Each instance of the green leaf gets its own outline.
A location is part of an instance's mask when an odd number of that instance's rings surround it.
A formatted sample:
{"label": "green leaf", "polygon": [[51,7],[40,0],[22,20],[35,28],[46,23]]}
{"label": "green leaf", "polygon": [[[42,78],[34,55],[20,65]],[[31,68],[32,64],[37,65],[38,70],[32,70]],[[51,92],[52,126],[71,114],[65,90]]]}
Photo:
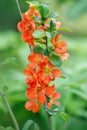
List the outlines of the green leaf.
{"label": "green leaf", "polygon": [[69,119],[68,115],[64,112],[60,112],[59,114],[64,121],[68,121]]}
{"label": "green leaf", "polygon": [[0,63],[0,65],[13,64],[18,64],[16,62],[16,58],[12,57],[10,58],[8,58]]}
{"label": "green leaf", "polygon": [[55,113],[56,112],[60,111],[59,110],[59,109],[58,105],[54,104],[53,104],[51,109],[50,110]]}
{"label": "green leaf", "polygon": [[49,38],[51,38],[51,33],[50,32],[46,32],[46,36]]}
{"label": "green leaf", "polygon": [[50,31],[54,30],[55,29],[55,25],[57,25],[52,21],[50,21]]}
{"label": "green leaf", "polygon": [[48,18],[55,18],[59,15],[55,12],[51,12],[48,16]]}
{"label": "green leaf", "polygon": [[65,79],[67,78],[63,75],[59,78]]}
{"label": "green leaf", "polygon": [[24,125],[22,129],[23,130],[40,130],[38,125],[33,121],[32,120],[28,120]]}
{"label": "green leaf", "polygon": [[62,61],[60,57],[54,54],[51,54],[50,56],[50,60],[53,65],[57,67],[60,67],[62,65]]}
{"label": "green leaf", "polygon": [[6,127],[0,126],[0,130],[16,130],[14,128],[10,127]]}
{"label": "green leaf", "polygon": [[51,108],[50,109],[46,108],[45,109],[49,114],[50,115],[56,115],[56,114],[59,110],[58,105],[53,104]]}
{"label": "green leaf", "polygon": [[42,20],[45,20],[49,12],[49,9],[47,4],[40,4],[39,10],[42,17]]}
{"label": "green leaf", "polygon": [[64,31],[72,32],[72,30],[70,28],[66,27],[62,27],[57,30]]}
{"label": "green leaf", "polygon": [[47,56],[49,56],[49,52],[47,47],[44,51],[44,55]]}
{"label": "green leaf", "polygon": [[51,36],[54,37],[60,32],[58,30],[54,30],[51,32]]}
{"label": "green leaf", "polygon": [[35,46],[33,49],[34,52],[38,54],[40,54],[44,53],[44,49],[38,46]]}
{"label": "green leaf", "polygon": [[27,4],[33,4],[33,6],[39,6],[39,2],[37,1],[26,1]]}
{"label": "green leaf", "polygon": [[37,21],[35,22],[40,22],[42,20],[38,17],[33,17],[33,20]]}
{"label": "green leaf", "polygon": [[44,44],[39,43],[37,46],[42,47],[40,48],[45,49],[46,47],[46,45]]}
{"label": "green leaf", "polygon": [[56,113],[52,112],[50,109],[46,108],[45,109],[45,110],[48,114],[49,112],[49,115],[54,116],[52,115],[56,115]]}
{"label": "green leaf", "polygon": [[36,30],[36,32],[35,30],[33,34],[34,38],[41,38],[46,36],[46,33],[45,32],[40,30]]}

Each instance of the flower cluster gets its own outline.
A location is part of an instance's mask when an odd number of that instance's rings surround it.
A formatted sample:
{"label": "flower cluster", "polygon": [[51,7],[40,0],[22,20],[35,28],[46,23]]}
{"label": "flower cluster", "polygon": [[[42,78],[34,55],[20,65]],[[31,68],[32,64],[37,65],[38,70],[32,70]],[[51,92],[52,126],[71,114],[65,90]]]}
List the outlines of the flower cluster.
{"label": "flower cluster", "polygon": [[57,34],[55,38],[54,36],[51,40],[51,44],[52,43],[56,54],[57,54],[61,57],[62,61],[66,60],[69,56],[69,54],[67,52],[67,47],[66,49],[67,45],[66,41],[62,41],[58,40],[60,39],[62,35],[60,34],[58,34],[58,36]]}
{"label": "flower cluster", "polygon": [[67,54],[67,49],[66,47],[67,45],[65,41],[61,41],[60,39],[62,35],[59,32],[60,27],[61,29],[61,23],[56,21],[55,17],[58,15],[55,13],[49,12],[49,9],[47,4],[37,3],[37,5],[29,3],[29,10],[22,14],[22,21],[19,22],[17,27],[20,32],[22,32],[22,40],[27,43],[31,49],[31,53],[28,57],[28,60],[29,62],[26,69],[25,68],[24,73],[26,76],[26,83],[28,86],[27,90],[26,91],[26,96],[28,99],[28,100],[25,105],[26,109],[29,110],[33,111],[34,113],[39,111],[42,104],[46,104],[44,105],[48,108],[51,108],[54,104],[58,105],[60,104],[59,101],[56,100],[60,98],[60,93],[55,91],[57,90],[56,89],[55,84],[51,85],[53,83],[50,83],[56,79],[54,78],[58,78],[62,76],[62,74],[59,68],[61,66],[62,62],[66,60],[69,56],[68,52]]}
{"label": "flower cluster", "polygon": [[18,29],[21,33],[22,31],[22,39],[25,43],[26,42],[32,46],[34,46],[34,38],[32,34],[34,31],[35,29],[36,31],[36,23],[33,19],[34,16],[38,17],[39,19],[40,15],[39,13],[32,5],[29,10],[25,13],[22,14],[22,21],[18,23]]}
{"label": "flower cluster", "polygon": [[[61,75],[61,74],[60,70],[56,69],[55,66],[50,63],[49,59],[50,58],[41,54],[37,54],[33,52],[29,55],[28,59],[30,63],[28,65],[27,69],[24,70],[25,75],[27,75],[26,84],[28,84],[29,87],[27,89],[26,95],[29,100],[26,104],[26,109],[31,110],[34,112],[37,112],[40,108],[41,104],[45,103],[48,108],[49,108],[53,105],[51,104],[58,104],[60,103],[55,100],[60,97],[60,93],[55,92],[55,85],[49,86],[49,83],[55,79],[55,77],[60,77]],[[49,101],[47,100],[50,99]]]}

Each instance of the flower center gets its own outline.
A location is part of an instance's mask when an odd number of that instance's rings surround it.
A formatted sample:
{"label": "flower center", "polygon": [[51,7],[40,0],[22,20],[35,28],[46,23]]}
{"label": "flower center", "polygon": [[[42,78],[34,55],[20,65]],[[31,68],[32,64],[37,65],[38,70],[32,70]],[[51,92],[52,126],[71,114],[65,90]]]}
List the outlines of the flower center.
{"label": "flower center", "polygon": [[45,68],[44,71],[44,73],[48,74],[49,76],[51,71],[50,69],[51,68]]}

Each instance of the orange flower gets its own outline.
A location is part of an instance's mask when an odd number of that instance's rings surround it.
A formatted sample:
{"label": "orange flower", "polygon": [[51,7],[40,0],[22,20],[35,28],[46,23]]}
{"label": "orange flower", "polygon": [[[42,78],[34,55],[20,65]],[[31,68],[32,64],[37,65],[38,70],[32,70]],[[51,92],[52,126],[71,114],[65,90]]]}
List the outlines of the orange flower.
{"label": "orange flower", "polygon": [[[29,86],[31,87],[27,88],[26,95],[29,100],[29,101],[33,101],[33,104],[35,101],[35,105],[38,101],[39,104],[43,104],[43,103],[47,102],[47,97],[52,96],[54,93],[55,89],[55,85],[51,86],[47,86],[39,82],[39,79],[36,84],[33,86]],[[32,105],[32,107],[33,107],[33,106]]]}
{"label": "orange flower", "polygon": [[57,31],[61,26],[61,22],[56,22],[56,19],[54,18],[50,19],[55,23],[55,27]]}
{"label": "orange flower", "polygon": [[[30,62],[27,66],[27,69],[24,70],[24,74],[27,76],[26,81],[26,83],[30,86],[27,88],[26,95],[29,101],[27,102],[25,106],[27,110],[32,110],[34,112],[38,112],[40,108],[41,104],[46,103],[47,103],[47,106],[50,107],[54,104],[58,104],[60,103],[56,101],[59,97],[59,93],[56,93],[55,90],[55,85],[50,86],[48,85],[51,81],[55,79],[55,77],[60,77],[61,75],[61,74],[60,70],[56,69],[54,65],[51,62],[50,64],[49,57],[47,56],[42,55],[44,54],[37,54],[33,52],[28,56],[29,63]],[[50,99],[49,101],[47,100]]]}
{"label": "orange flower", "polygon": [[35,113],[39,111],[40,109],[40,105],[37,101],[36,103],[35,100],[29,100],[31,101],[27,101],[25,105],[25,108],[30,111],[31,110]]}
{"label": "orange flower", "polygon": [[33,5],[32,4],[27,12],[29,17],[32,18],[32,16],[40,17],[41,19],[41,16],[38,10],[37,11]]}
{"label": "orange flower", "polygon": [[[32,110],[34,112],[38,112],[40,108],[41,104],[46,103],[47,103],[47,107],[50,108],[51,108],[52,105],[55,104],[59,105],[59,102],[57,102],[57,98],[60,98],[60,93],[55,92],[55,85],[50,86],[42,84],[43,83],[39,82],[39,78],[36,83],[35,85],[34,83],[34,85],[27,88],[26,95],[29,101],[25,104],[26,109],[28,110]],[[48,100],[49,99],[51,100]]]}
{"label": "orange flower", "polygon": [[[27,88],[26,95],[29,101],[28,102],[26,106],[25,104],[26,108],[26,109],[31,110],[34,112],[35,112],[39,111],[41,104],[46,103],[47,103],[48,108],[50,105],[50,107],[54,104],[58,104],[60,103],[56,101],[59,95],[58,94],[60,93],[56,93],[55,90],[55,85],[50,86],[48,85],[51,81],[55,79],[55,77],[60,77],[61,75],[61,74],[60,70],[56,69],[54,65],[51,62],[50,64],[49,57],[47,56],[42,55],[44,54],[37,54],[33,52],[28,56],[28,59],[30,63],[27,65],[27,69],[24,70],[24,74],[27,76],[26,81],[26,83],[30,86]],[[49,101],[48,103],[48,99],[50,99]]]}
{"label": "orange flower", "polygon": [[33,69],[37,72],[35,73],[38,73],[39,77],[40,80],[44,82],[42,83],[49,84],[50,82],[50,81],[55,79],[55,77],[60,77],[62,75],[60,70],[56,69],[54,65],[51,63],[50,64],[49,57],[45,56],[44,56],[41,54],[37,54],[33,52],[33,54],[32,52],[30,56],[29,54],[28,60],[32,63],[31,65],[32,67],[35,63],[36,68]]}
{"label": "orange flower", "polygon": [[61,22],[56,22],[56,29],[58,30],[61,26]]}
{"label": "orange flower", "polygon": [[46,95],[49,96],[50,96],[54,93],[55,87],[55,85],[50,86],[43,84],[40,82],[39,83],[39,79],[36,83],[37,84],[33,84],[35,85],[29,87],[28,89],[27,87],[27,91],[26,94],[27,98],[31,100],[32,99],[37,98],[39,103],[44,103],[46,100]]}
{"label": "orange flower", "polygon": [[28,15],[26,14],[22,14],[22,18],[23,18],[21,22],[19,22],[17,26],[19,31],[21,32],[30,31],[31,32],[35,30],[35,24],[34,20],[30,19],[28,19]]}
{"label": "orange flower", "polygon": [[35,25],[36,27],[35,23],[36,24],[34,20],[33,21],[33,16],[40,17],[40,12],[39,14],[38,10],[36,10],[32,5],[27,12],[22,14],[22,21],[18,23],[17,27],[20,32],[22,32],[22,39],[25,43],[26,42],[32,46],[34,46],[34,38],[32,34],[36,28]]}
{"label": "orange flower", "polygon": [[26,84],[34,86],[32,85],[35,84],[38,79],[38,75],[35,71],[30,68],[28,68],[24,70],[24,74],[27,75],[26,82]]}
{"label": "orange flower", "polygon": [[[33,20],[28,21],[30,20],[27,19],[24,19],[24,20],[18,23],[18,29],[21,33],[22,31],[22,39],[23,41],[28,43],[32,46],[34,46],[34,38],[31,33],[35,30],[35,24]],[[25,15],[27,14],[23,15],[23,18]]]}
{"label": "orange flower", "polygon": [[41,54],[37,54],[33,52],[28,56],[28,60],[32,63],[39,65],[42,61],[43,59],[43,55]]}
{"label": "orange flower", "polygon": [[29,43],[29,45],[34,46],[34,36],[33,38],[32,34],[27,31],[26,31],[22,33],[22,40],[25,42]]}
{"label": "orange flower", "polygon": [[60,94],[59,92],[55,92],[51,97],[50,95],[50,99],[47,103],[46,106],[49,108],[51,108],[53,104],[60,105],[60,104],[61,103],[56,100],[59,99],[61,95]]}
{"label": "orange flower", "polygon": [[51,44],[52,42],[55,52],[55,53],[59,55],[63,61],[67,59],[69,56],[68,52],[67,54],[67,50],[66,46],[67,48],[67,43],[64,41],[59,41],[59,39],[60,39],[62,35],[60,34],[57,35],[51,39]]}

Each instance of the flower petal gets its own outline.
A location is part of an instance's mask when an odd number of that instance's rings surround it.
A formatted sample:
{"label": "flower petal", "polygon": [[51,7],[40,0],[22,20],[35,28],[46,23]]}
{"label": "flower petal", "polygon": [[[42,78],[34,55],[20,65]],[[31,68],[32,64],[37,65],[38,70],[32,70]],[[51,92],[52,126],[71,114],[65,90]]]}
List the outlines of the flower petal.
{"label": "flower petal", "polygon": [[55,92],[53,96],[52,97],[53,99],[57,99],[61,97],[61,96],[60,92]]}
{"label": "flower petal", "polygon": [[35,102],[33,109],[31,110],[35,113],[39,111],[40,109],[40,104],[36,103]]}
{"label": "flower petal", "polygon": [[36,90],[35,89],[30,87],[29,89],[28,87],[28,91],[26,93],[27,98],[30,99],[34,99],[36,96]]}
{"label": "flower petal", "polygon": [[27,101],[25,105],[25,108],[28,110],[32,110],[33,104],[33,102],[31,101]]}
{"label": "flower petal", "polygon": [[40,92],[38,94],[38,102],[42,104],[43,103],[46,101],[46,97],[44,93]]}
{"label": "flower petal", "polygon": [[56,77],[60,77],[62,74],[60,70],[54,69],[56,70],[52,70],[52,75]]}
{"label": "flower petal", "polygon": [[55,86],[56,85],[52,85],[54,86],[48,87],[45,88],[45,93],[49,96],[53,95],[54,94]]}

